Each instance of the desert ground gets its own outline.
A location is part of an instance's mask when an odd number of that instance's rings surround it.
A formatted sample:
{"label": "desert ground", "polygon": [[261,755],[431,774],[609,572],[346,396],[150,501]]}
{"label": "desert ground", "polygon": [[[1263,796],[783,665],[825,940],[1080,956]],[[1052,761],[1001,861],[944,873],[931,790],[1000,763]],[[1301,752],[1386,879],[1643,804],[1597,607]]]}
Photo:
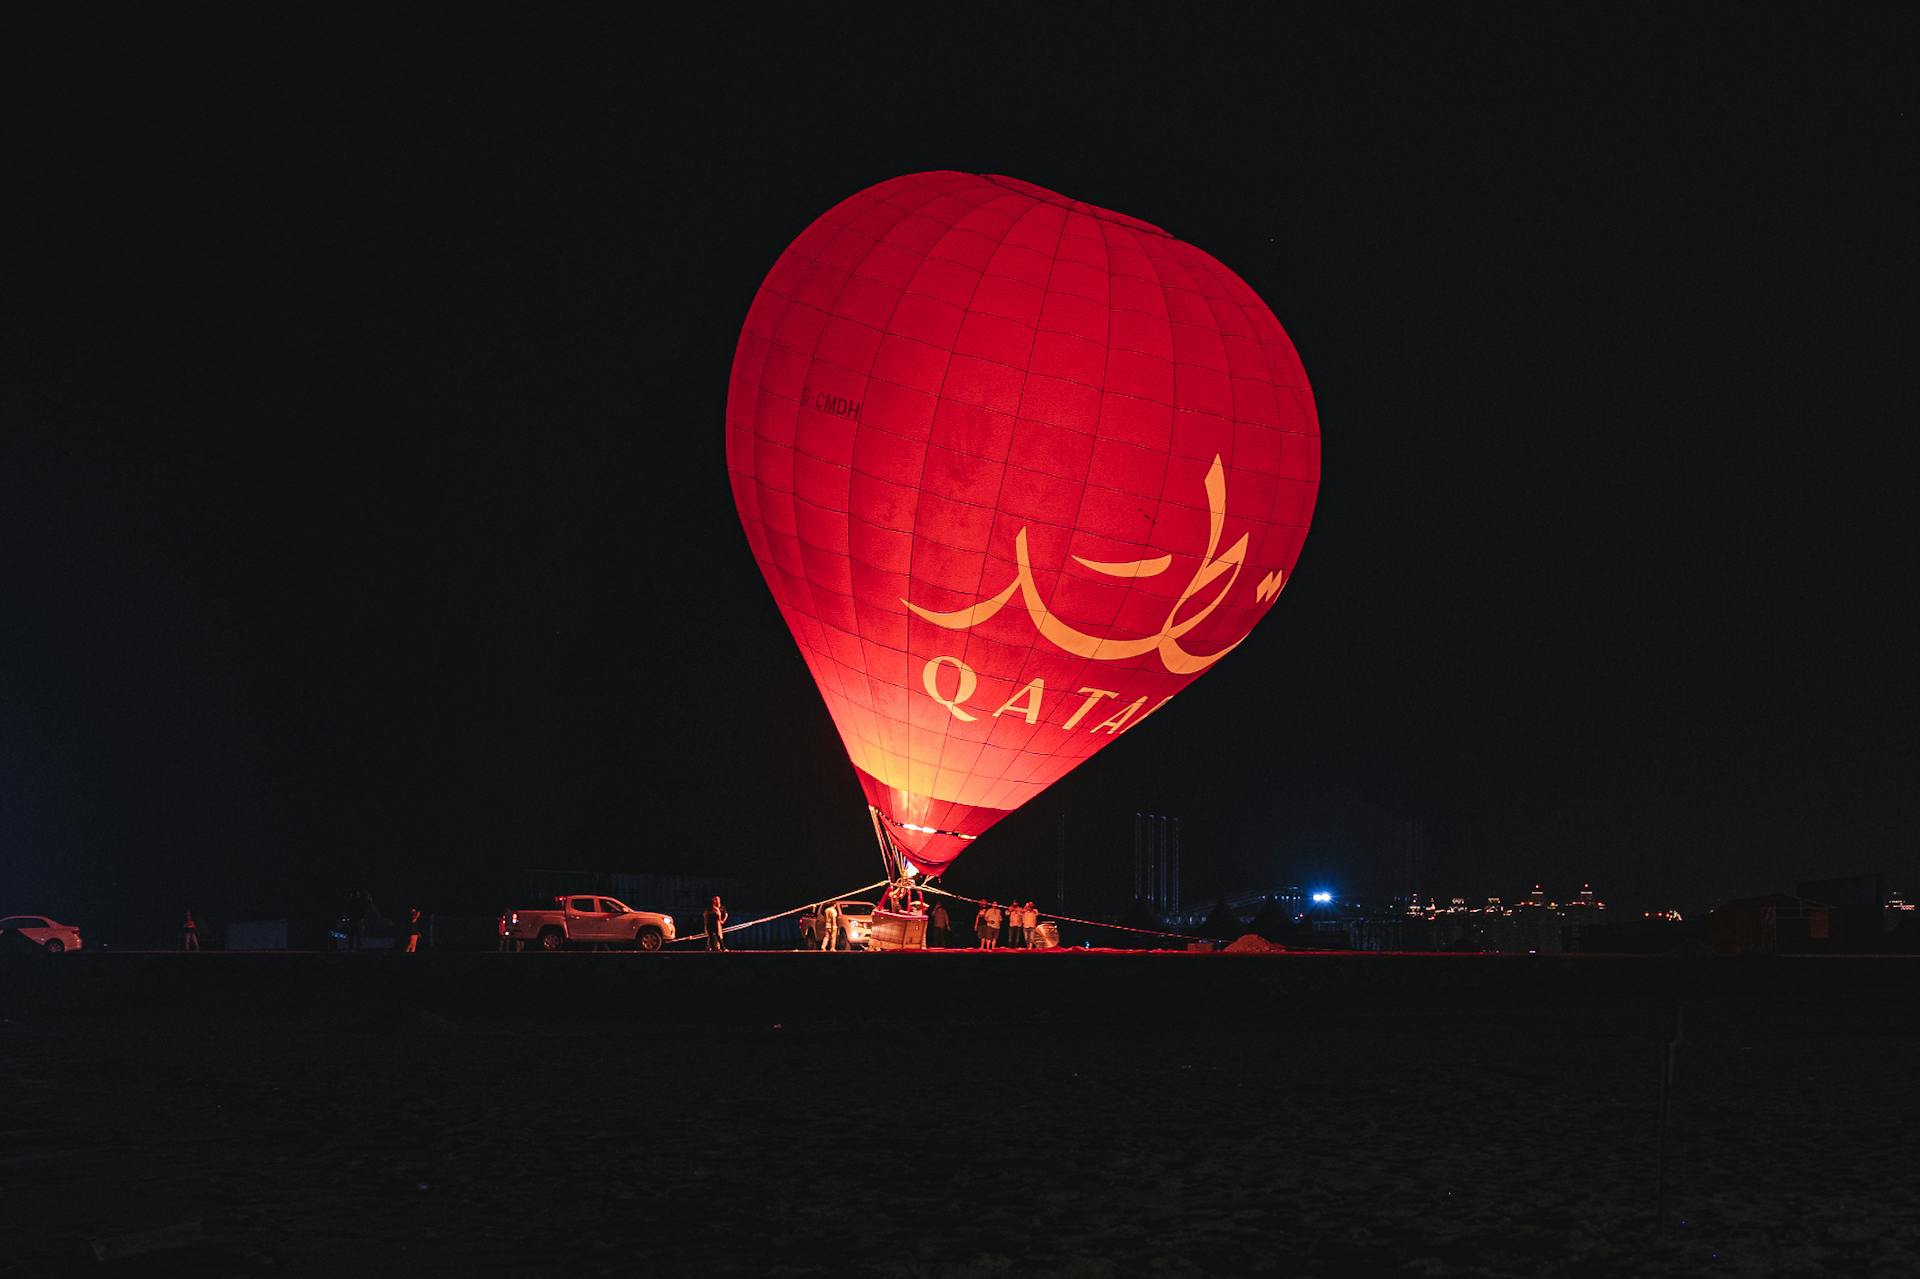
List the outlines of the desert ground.
{"label": "desert ground", "polygon": [[[1163,954],[403,954],[81,954],[0,962],[0,1122],[8,1132],[0,1273],[260,1275],[1169,1275],[1908,1276],[1920,1274],[1919,962],[1909,960]],[[1662,1071],[1678,1019],[1663,1221],[1656,1220]]]}

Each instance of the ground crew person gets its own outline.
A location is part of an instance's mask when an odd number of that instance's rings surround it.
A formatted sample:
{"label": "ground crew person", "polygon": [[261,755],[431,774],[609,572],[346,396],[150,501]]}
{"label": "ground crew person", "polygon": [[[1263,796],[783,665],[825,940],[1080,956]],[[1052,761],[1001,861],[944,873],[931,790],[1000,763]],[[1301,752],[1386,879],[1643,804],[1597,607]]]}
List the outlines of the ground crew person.
{"label": "ground crew person", "polygon": [[841,929],[841,914],[836,903],[829,902],[820,914],[821,951],[833,951],[838,949]]}
{"label": "ground crew person", "polygon": [[724,926],[728,916],[720,896],[714,894],[703,916],[703,923],[706,936],[706,950],[713,952],[724,952],[726,948],[724,941]]}

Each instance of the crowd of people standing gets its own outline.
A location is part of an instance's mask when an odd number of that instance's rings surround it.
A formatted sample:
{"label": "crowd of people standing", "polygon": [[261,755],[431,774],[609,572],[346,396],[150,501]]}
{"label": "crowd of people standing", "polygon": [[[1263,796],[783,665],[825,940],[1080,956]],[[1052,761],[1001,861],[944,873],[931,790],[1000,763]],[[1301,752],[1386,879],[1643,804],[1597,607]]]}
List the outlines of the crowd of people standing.
{"label": "crowd of people standing", "polygon": [[1031,947],[1040,921],[1039,913],[1033,902],[1002,905],[991,901],[981,901],[973,926],[980,950],[993,950],[1001,948],[1019,949]]}

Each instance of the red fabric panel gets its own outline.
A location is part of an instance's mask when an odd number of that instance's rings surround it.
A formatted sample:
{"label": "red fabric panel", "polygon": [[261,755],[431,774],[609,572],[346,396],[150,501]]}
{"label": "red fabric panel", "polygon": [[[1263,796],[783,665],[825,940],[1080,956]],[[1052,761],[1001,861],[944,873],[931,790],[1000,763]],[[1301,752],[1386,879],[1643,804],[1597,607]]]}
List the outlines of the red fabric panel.
{"label": "red fabric panel", "polygon": [[1311,518],[1319,476],[1318,424],[1310,387],[1286,332],[1250,288],[1217,260],[1149,224],[1006,177],[935,171],[893,179],[852,196],[815,221],[774,263],[748,311],[734,362],[725,423],[729,474],[747,538],[827,704],[866,792],[917,865],[937,872],[998,820],[1153,712],[1249,633],[1291,574]]}

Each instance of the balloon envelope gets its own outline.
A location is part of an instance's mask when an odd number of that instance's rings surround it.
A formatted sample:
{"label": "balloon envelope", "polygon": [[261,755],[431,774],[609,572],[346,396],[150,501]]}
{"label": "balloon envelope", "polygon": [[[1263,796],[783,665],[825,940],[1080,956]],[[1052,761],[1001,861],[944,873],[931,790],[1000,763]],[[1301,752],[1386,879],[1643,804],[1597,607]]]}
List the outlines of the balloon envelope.
{"label": "balloon envelope", "polygon": [[895,178],[854,195],[824,214],[781,254],[755,296],[737,347],[727,406],[727,465],[740,516],[756,559],[819,687],[868,798],[914,865],[937,873],[994,823],[1143,720],[1245,638],[1288,581],[1317,497],[1320,454],[1316,408],[1298,356],[1274,315],[1246,284],[1208,254],[1147,223],[1004,177],[938,171]]}

